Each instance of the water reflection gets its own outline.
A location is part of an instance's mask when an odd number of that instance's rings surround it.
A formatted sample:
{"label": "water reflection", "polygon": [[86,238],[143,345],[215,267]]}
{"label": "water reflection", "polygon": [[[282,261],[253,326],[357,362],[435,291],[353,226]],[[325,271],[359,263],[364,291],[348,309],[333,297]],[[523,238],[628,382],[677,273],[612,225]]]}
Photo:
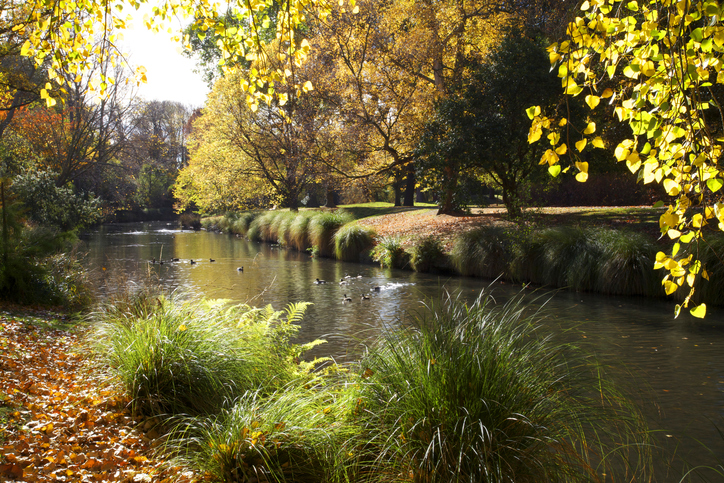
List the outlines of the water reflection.
{"label": "water reflection", "polygon": [[[304,341],[325,337],[329,343],[316,349],[320,354],[351,358],[359,354],[360,347],[352,339],[379,331],[382,326],[398,324],[411,311],[421,310],[424,299],[439,299],[443,288],[473,299],[491,282],[465,278],[445,278],[362,265],[312,259],[306,254],[248,242],[231,236],[202,232],[181,231],[166,223],[104,226],[86,237],[89,251],[88,263],[103,274],[105,281],[98,290],[110,292],[119,271],[129,278],[150,275],[157,278],[169,291],[177,289],[214,298],[226,298],[255,305],[272,304],[277,310],[294,301],[312,301],[302,325],[300,339]],[[522,290],[531,291],[531,300],[545,301],[546,326],[559,337],[581,344],[610,364],[623,368],[619,381],[637,388],[651,425],[658,430],[657,443],[671,454],[675,452],[693,464],[715,464],[714,459],[695,440],[700,441],[724,461],[724,442],[712,424],[724,422],[724,326],[721,309],[711,310],[703,322],[684,315],[673,320],[673,305],[665,302],[564,292],[542,294],[519,286],[496,283],[495,296],[502,301]],[[678,481],[682,464],[677,458],[670,473],[663,456],[658,457],[658,481]],[[344,293],[353,300],[349,303],[341,303]],[[163,265],[150,263],[153,258],[164,261]],[[370,293],[370,300],[361,300],[361,294]],[[326,284],[313,284],[316,279],[327,280]],[[371,290],[376,286],[384,287],[379,291]]]}

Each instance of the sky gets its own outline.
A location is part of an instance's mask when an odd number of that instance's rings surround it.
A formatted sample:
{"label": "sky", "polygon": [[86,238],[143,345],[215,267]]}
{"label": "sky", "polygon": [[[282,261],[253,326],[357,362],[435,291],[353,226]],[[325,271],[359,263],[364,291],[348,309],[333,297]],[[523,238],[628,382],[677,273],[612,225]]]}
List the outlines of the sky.
{"label": "sky", "polygon": [[200,74],[194,73],[195,60],[184,57],[180,52],[180,45],[171,40],[171,35],[166,33],[154,33],[147,30],[143,24],[143,11],[133,12],[132,28],[123,32],[122,50],[130,55],[130,61],[133,66],[142,65],[147,69],[148,82],[139,88],[139,95],[148,100],[167,100],[176,101],[194,107],[202,107],[205,102],[208,89]]}

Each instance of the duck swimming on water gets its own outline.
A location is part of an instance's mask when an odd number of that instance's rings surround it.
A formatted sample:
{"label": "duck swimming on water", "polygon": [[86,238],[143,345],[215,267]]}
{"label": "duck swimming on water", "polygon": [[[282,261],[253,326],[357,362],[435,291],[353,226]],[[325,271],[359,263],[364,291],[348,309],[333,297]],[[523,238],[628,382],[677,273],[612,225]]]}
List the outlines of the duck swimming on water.
{"label": "duck swimming on water", "polygon": [[317,278],[315,282],[312,283],[317,284],[325,284],[326,282],[325,280],[321,280]]}
{"label": "duck swimming on water", "polygon": [[351,302],[353,300],[349,297],[348,297],[346,293],[345,293],[342,299],[343,303]]}

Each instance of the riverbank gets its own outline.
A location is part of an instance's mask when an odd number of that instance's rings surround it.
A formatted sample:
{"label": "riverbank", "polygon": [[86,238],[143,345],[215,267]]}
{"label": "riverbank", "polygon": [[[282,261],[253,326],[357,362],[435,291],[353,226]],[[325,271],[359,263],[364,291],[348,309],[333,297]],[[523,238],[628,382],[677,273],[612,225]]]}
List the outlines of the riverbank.
{"label": "riverbank", "polygon": [[[613,208],[609,207],[543,208],[529,211],[523,220],[509,221],[502,207],[478,208],[463,216],[437,215],[432,208],[383,207],[374,204],[345,206],[335,210],[308,210],[292,213],[284,210],[240,213],[203,219],[202,225],[208,230],[215,230],[246,237],[253,241],[267,242],[344,261],[378,262],[385,267],[436,273],[472,276],[585,292],[667,298],[661,283],[663,272],[654,270],[656,254],[669,251],[668,239],[660,239],[658,221],[660,210],[646,207]],[[693,303],[724,304],[724,270],[718,260],[724,245],[722,237],[710,236],[706,246],[699,247],[696,256],[707,268],[709,280],[699,277]],[[686,294],[683,289],[668,296],[680,302]],[[690,254],[682,249],[679,258]]]}
{"label": "riverbank", "polygon": [[107,382],[101,373],[91,371],[86,363],[86,349],[81,342],[86,330],[73,325],[67,315],[56,311],[3,306],[0,310],[0,449],[0,481],[42,481],[190,482],[194,475],[169,466],[153,455],[155,433],[141,431],[142,422],[132,417],[128,409],[128,397]]}

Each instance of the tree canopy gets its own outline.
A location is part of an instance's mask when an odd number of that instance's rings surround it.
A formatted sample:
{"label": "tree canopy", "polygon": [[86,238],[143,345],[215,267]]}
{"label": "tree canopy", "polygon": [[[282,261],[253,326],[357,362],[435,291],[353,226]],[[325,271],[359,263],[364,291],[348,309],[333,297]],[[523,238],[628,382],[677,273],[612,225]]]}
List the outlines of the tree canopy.
{"label": "tree canopy", "polygon": [[[663,0],[648,2],[609,0],[585,0],[581,6],[581,14],[568,25],[566,39],[549,47],[550,62],[556,67],[565,95],[583,97],[591,110],[604,109],[611,118],[630,127],[630,135],[612,148],[616,160],[625,164],[641,183],[661,183],[670,197],[666,211],[660,217],[661,233],[674,241],[671,253],[658,252],[655,267],[668,270],[663,282],[667,295],[688,286],[688,295],[676,311],[689,306],[698,278],[708,278],[707,269],[695,258],[698,244],[707,242],[707,229],[724,230],[724,176],[720,164],[724,141],[724,113],[722,109],[724,76],[724,24],[721,6],[715,1],[686,2]],[[605,147],[592,118],[581,123],[571,122],[564,110],[549,116],[535,105],[527,111],[533,121],[528,140],[535,143],[545,134],[551,146],[540,159],[554,175],[560,172],[564,157],[571,161],[562,170],[574,169],[577,180],[584,181],[588,178],[588,163],[581,159],[581,153],[592,147]],[[693,316],[703,317],[707,307],[703,304],[690,308]]]}

